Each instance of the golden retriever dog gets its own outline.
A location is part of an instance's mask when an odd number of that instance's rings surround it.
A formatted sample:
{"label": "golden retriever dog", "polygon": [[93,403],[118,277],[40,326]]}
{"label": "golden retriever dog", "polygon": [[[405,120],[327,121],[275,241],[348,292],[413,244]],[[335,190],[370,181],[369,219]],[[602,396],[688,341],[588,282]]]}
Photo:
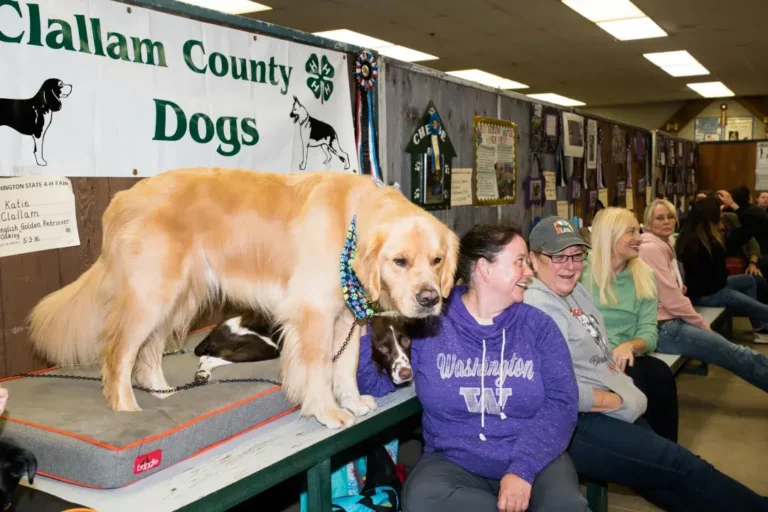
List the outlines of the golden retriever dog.
{"label": "golden retriever dog", "polygon": [[372,397],[359,394],[356,382],[361,322],[357,322],[349,345],[334,364],[331,356],[341,347],[355,320],[341,291],[340,261],[351,219],[356,216],[358,238],[356,255],[352,267],[371,299],[382,309],[413,318],[437,315],[453,285],[458,253],[458,237],[435,217],[410,202],[397,188],[378,186],[370,177],[338,172],[275,174],[248,171],[200,168],[169,171],[144,180],[116,195],[103,215],[103,246],[97,262],[74,282],[42,299],[28,315],[33,347],[51,362],[64,366],[97,360],[101,362],[104,399],[113,411],[139,411],[131,383],[152,389],[169,389],[160,364],[167,340],[183,338],[200,309],[226,299],[234,304],[264,311],[283,325],[285,340],[281,358],[282,388],[290,402],[301,406],[302,416],[312,416],[331,429],[346,426],[377,407]]}

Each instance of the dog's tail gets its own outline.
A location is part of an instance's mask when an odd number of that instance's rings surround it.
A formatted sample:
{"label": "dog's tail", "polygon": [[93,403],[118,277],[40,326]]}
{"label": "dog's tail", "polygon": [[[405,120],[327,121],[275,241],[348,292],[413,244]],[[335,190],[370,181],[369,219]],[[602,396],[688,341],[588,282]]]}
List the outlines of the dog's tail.
{"label": "dog's tail", "polygon": [[100,257],[93,265],[75,281],[43,298],[32,310],[29,315],[30,339],[34,349],[49,362],[62,366],[94,362],[98,359],[99,349],[98,339],[106,318],[110,287],[105,260]]}

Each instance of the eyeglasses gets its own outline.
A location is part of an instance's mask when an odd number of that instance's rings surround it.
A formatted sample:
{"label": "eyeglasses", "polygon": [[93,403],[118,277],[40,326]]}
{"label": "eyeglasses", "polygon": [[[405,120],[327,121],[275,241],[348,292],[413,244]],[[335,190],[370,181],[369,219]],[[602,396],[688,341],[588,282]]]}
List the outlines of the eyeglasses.
{"label": "eyeglasses", "polygon": [[560,264],[565,264],[570,258],[575,263],[583,262],[585,257],[586,253],[582,252],[571,255],[558,254],[554,255],[547,254],[542,252],[543,255],[548,257],[553,263]]}

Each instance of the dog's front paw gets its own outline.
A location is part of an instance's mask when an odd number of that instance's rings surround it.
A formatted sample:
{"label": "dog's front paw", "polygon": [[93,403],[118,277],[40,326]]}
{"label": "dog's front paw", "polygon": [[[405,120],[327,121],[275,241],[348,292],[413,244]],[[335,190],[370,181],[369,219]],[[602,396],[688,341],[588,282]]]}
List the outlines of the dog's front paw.
{"label": "dog's front paw", "polygon": [[336,429],[353,425],[355,422],[355,417],[345,410],[338,407],[328,407],[314,414],[316,420],[330,429]]}
{"label": "dog's front paw", "polygon": [[377,406],[375,399],[369,395],[358,395],[360,396],[346,398],[342,400],[340,405],[351,412],[357,417],[365,415],[375,410]]}
{"label": "dog's front paw", "polygon": [[300,170],[304,170],[306,169],[306,165],[305,164],[301,164],[299,167]]}

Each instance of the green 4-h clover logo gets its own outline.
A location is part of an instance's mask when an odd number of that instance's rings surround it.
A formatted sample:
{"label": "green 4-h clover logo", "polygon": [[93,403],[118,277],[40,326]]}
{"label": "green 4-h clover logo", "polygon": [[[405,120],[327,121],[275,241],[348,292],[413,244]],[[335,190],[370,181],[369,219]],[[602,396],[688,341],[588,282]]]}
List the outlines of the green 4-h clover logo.
{"label": "green 4-h clover logo", "polygon": [[317,55],[313,53],[306,63],[305,69],[310,76],[307,80],[307,85],[313,93],[316,98],[321,100],[321,104],[330,99],[333,92],[333,79],[336,72],[324,54],[319,62]]}

